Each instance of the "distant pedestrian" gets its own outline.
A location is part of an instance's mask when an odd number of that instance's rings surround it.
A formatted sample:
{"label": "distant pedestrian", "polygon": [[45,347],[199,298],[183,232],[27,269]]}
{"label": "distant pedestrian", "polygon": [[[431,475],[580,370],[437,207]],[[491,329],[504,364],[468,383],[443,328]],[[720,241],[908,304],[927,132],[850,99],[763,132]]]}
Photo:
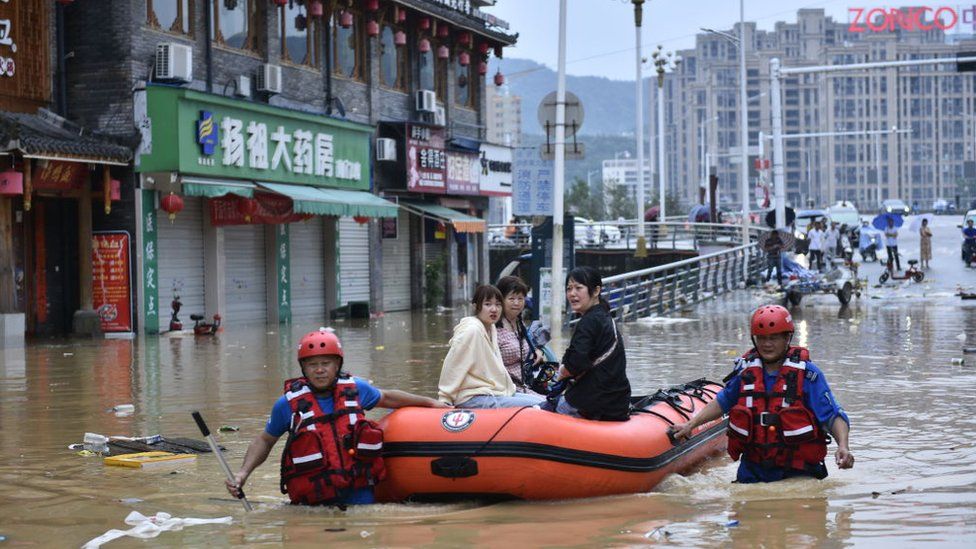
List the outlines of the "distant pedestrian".
{"label": "distant pedestrian", "polygon": [[931,242],[933,234],[928,224],[928,218],[922,220],[921,226],[919,231],[920,237],[920,260],[922,269],[928,269],[932,254]]}
{"label": "distant pedestrian", "polygon": [[823,269],[823,253],[825,234],[821,229],[819,221],[814,221],[812,228],[807,232],[807,237],[809,241],[809,250],[810,254],[809,265],[812,270],[814,263],[816,261],[818,271]]}
{"label": "distant pedestrian", "polygon": [[967,268],[971,266],[973,255],[976,251],[976,227],[974,227],[974,221],[971,219],[967,221],[967,226],[962,231],[964,238],[963,249],[963,253]]}
{"label": "distant pedestrian", "polygon": [[901,270],[898,252],[898,245],[897,241],[898,235],[898,230],[895,226],[894,218],[891,216],[887,216],[887,225],[884,232],[886,240],[886,249],[888,257],[887,261],[889,265],[895,265],[897,270]]}
{"label": "distant pedestrian", "polygon": [[837,222],[831,222],[830,227],[825,230],[824,235],[824,245],[823,249],[826,257],[830,260],[837,255],[837,248],[840,238],[840,233]]}
{"label": "distant pedestrian", "polygon": [[763,243],[763,250],[767,255],[767,270],[764,282],[768,282],[770,279],[775,268],[778,286],[782,286],[782,261],[783,241],[779,230],[772,230]]}

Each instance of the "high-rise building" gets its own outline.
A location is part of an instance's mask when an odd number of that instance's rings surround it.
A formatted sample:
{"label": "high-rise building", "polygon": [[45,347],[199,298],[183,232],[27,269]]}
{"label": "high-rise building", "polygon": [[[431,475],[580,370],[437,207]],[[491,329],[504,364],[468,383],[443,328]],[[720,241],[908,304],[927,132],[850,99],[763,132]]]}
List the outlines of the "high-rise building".
{"label": "high-rise building", "polygon": [[[863,210],[875,210],[880,199],[897,197],[926,208],[937,198],[954,199],[960,192],[959,184],[973,178],[976,130],[976,75],[956,72],[953,64],[789,76],[782,80],[785,181],[788,202],[794,206],[824,206],[842,199],[855,201]],[[706,170],[702,169],[705,151],[719,178],[719,204],[736,209],[741,203],[736,149],[739,145],[739,25],[729,31],[698,34],[695,48],[678,52],[685,60],[674,73],[667,74],[665,85],[666,180],[688,201],[695,201]],[[942,29],[855,33],[849,22],[836,22],[821,9],[799,9],[795,23],[777,22],[771,31],[757,30],[755,23],[745,23],[749,136],[750,148],[759,145],[760,133],[771,136],[769,59],[780,58],[783,67],[831,65],[954,56],[961,52],[976,50],[974,40],[956,36],[951,41]],[[910,133],[789,138],[790,134],[873,131],[910,128]],[[750,193],[760,176],[750,159]],[[764,138],[765,158],[771,158],[771,142]]]}
{"label": "high-rise building", "polygon": [[495,87],[487,86],[486,118],[487,134],[487,140],[491,143],[513,147],[518,147],[521,141],[521,97],[517,95],[512,95],[507,86]]}

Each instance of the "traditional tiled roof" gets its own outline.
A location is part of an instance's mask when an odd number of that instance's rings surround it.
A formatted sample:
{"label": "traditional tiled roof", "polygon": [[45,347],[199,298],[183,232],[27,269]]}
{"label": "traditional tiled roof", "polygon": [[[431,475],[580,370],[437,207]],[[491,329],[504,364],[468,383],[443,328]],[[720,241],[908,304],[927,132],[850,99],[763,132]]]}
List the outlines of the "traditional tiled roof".
{"label": "traditional tiled roof", "polygon": [[518,33],[511,35],[489,27],[485,22],[477,18],[452,9],[448,7],[429,0],[395,0],[400,4],[447,21],[453,25],[463,28],[493,39],[507,46],[514,45],[518,37]]}
{"label": "traditional tiled roof", "polygon": [[101,161],[128,163],[133,159],[133,151],[128,147],[95,137],[81,128],[42,108],[37,114],[19,113],[0,111],[0,151],[15,151],[28,156],[48,156],[87,161],[97,163]]}

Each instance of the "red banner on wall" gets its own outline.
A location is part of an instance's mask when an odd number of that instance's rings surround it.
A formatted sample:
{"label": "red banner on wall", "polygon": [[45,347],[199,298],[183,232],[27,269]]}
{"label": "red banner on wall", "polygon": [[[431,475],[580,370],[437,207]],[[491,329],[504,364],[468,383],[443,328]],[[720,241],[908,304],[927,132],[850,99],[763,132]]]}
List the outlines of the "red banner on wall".
{"label": "red banner on wall", "polygon": [[240,202],[247,199],[233,195],[227,195],[210,199],[209,203],[212,226],[219,226],[253,224],[280,224],[308,220],[312,215],[294,213],[292,199],[285,196],[267,193],[255,193],[254,198],[257,204],[257,208],[248,221],[240,206]]}
{"label": "red banner on wall", "polygon": [[57,190],[65,191],[80,188],[88,181],[89,175],[87,164],[75,162],[59,161],[48,161],[45,166],[34,172],[31,185],[36,189]]}
{"label": "red banner on wall", "polygon": [[103,332],[129,332],[133,330],[131,299],[129,234],[125,232],[98,232],[93,234],[92,269],[94,307],[99,316]]}

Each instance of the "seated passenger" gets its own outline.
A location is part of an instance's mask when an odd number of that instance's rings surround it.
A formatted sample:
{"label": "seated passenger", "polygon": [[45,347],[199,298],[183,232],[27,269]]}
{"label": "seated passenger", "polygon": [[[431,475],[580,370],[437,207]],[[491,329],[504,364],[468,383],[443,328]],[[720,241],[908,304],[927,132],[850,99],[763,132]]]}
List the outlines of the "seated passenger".
{"label": "seated passenger", "polygon": [[496,326],[498,343],[503,363],[516,388],[517,392],[522,393],[535,394],[523,378],[523,365],[528,361],[538,364],[544,360],[544,355],[541,349],[536,349],[529,337],[521,316],[525,306],[525,299],[529,289],[522,280],[515,276],[507,276],[500,279],[497,286],[503,298],[502,314]]}
{"label": "seated passenger", "polygon": [[475,316],[464,317],[454,329],[448,353],[444,360],[438,386],[438,397],[440,401],[457,407],[470,408],[495,408],[530,406],[544,402],[544,397],[516,392],[515,385],[504,366],[499,349],[495,324],[500,319],[502,308],[502,295],[496,287],[483,284],[476,289],[472,302],[475,308]]}
{"label": "seated passenger", "polygon": [[561,396],[549,400],[544,408],[557,413],[598,420],[623,421],[629,419],[631,389],[626,373],[626,357],[622,338],[617,330],[610,312],[609,303],[601,296],[602,280],[598,272],[593,267],[578,267],[570,271],[566,284],[566,295],[571,308],[580,318],[574,329],[569,346],[564,354],[558,375],[560,380],[566,380],[566,389]]}

